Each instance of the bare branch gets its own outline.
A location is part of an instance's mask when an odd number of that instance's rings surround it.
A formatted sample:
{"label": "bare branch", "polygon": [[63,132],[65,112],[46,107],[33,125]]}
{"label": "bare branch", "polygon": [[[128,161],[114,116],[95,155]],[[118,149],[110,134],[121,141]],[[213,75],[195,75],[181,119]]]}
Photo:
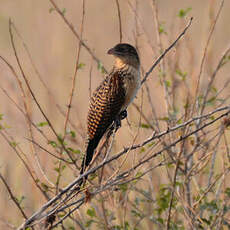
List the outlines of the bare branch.
{"label": "bare branch", "polygon": [[187,30],[190,26],[192,22],[193,18],[192,19],[191,17],[189,22],[182,32],[170,46],[161,54],[150,68],[146,73],[141,83],[142,85],[145,82],[153,70],[164,57],[177,43],[184,35],[185,34]]}

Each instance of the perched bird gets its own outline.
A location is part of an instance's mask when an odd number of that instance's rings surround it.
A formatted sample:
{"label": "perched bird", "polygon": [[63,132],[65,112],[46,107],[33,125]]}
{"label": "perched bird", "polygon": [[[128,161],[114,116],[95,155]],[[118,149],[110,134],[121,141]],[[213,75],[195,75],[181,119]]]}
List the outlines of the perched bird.
{"label": "perched bird", "polygon": [[115,63],[110,73],[106,77],[95,91],[91,97],[87,120],[87,145],[86,152],[84,158],[82,162],[80,174],[83,174],[85,169],[90,163],[93,157],[94,152],[100,140],[108,129],[113,126],[119,126],[121,119],[124,119],[127,115],[126,110],[128,106],[133,100],[136,95],[141,83],[140,78],[140,63],[138,54],[135,48],[129,44],[124,43],[120,43],[108,50],[108,54],[115,56]]}

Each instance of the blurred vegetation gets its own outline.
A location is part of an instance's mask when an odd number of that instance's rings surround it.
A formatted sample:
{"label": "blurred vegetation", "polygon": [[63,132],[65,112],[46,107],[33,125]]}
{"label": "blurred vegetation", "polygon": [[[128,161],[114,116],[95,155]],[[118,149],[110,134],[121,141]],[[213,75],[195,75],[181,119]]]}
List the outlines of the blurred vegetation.
{"label": "blurred vegetation", "polygon": [[229,133],[230,119],[229,115],[230,89],[230,38],[229,15],[230,1],[216,0],[205,1],[165,0],[127,0],[109,1],[105,0],[91,1],[82,0],[72,1],[57,0],[23,1],[1,0],[0,15],[0,144],[0,229],[16,229],[28,219],[46,203],[63,192],[68,185],[78,178],[81,160],[84,155],[86,132],[86,120],[89,98],[92,93],[112,66],[114,60],[106,55],[106,51],[121,40],[137,47],[141,60],[142,80],[156,60],[178,37],[193,16],[193,22],[184,35],[149,75],[139,91],[138,96],[128,110],[128,118],[122,122],[122,126],[113,138],[108,139],[104,138],[98,148],[98,155],[91,168],[99,166],[109,151],[108,161],[112,157],[116,158],[93,172],[80,192],[76,194],[70,188],[41,214],[29,229],[112,229],[116,230],[143,229],[215,229],[219,230],[230,229],[230,186],[229,179],[230,166]]}

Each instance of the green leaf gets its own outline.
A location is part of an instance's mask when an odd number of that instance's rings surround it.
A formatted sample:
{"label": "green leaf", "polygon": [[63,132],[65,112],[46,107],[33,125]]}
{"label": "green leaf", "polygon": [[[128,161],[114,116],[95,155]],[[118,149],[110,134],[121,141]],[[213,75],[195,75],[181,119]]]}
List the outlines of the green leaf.
{"label": "green leaf", "polygon": [[181,18],[184,18],[188,13],[188,12],[192,10],[191,6],[190,8],[189,6],[187,9],[181,9],[178,14],[177,16]]}
{"label": "green leaf", "polygon": [[57,147],[57,143],[54,141],[48,141],[48,145],[49,144],[54,147]]}
{"label": "green leaf", "polygon": [[136,179],[137,177],[137,179],[141,177],[143,174],[141,171],[138,171],[135,176]]}
{"label": "green leaf", "polygon": [[181,77],[184,82],[185,78],[186,80],[187,72],[182,72],[181,70],[177,69],[176,72],[177,75]]}
{"label": "green leaf", "polygon": [[78,154],[80,154],[82,152],[78,149],[74,149],[70,147],[66,148],[73,153]]}
{"label": "green leaf", "polygon": [[63,16],[66,12],[66,8],[63,8],[62,12]]}
{"label": "green leaf", "polygon": [[49,11],[49,13],[51,13],[56,10],[54,8],[50,8]]}
{"label": "green leaf", "polygon": [[48,185],[44,184],[46,183],[41,183],[41,185],[43,189],[43,190],[47,192],[49,188]]}
{"label": "green leaf", "polygon": [[210,98],[206,103],[208,106],[213,106],[216,101],[216,96],[214,96]]}
{"label": "green leaf", "polygon": [[101,62],[99,62],[97,67],[99,71],[103,74],[105,73],[104,68]]}
{"label": "green leaf", "polygon": [[161,23],[159,26],[158,30],[160,34],[165,33],[163,34],[167,34],[164,27],[164,23]]}
{"label": "green leaf", "polygon": [[0,114],[0,120],[4,120],[3,119],[4,114]]}
{"label": "green leaf", "polygon": [[91,225],[94,221],[95,220],[90,219],[92,220],[88,220],[85,225],[85,227],[90,227]]}
{"label": "green leaf", "polygon": [[49,124],[47,123],[49,122],[41,122],[36,125],[39,127],[43,127]]}
{"label": "green leaf", "polygon": [[169,118],[167,117],[161,117],[163,118],[159,118],[159,120],[164,121],[169,121]]}
{"label": "green leaf", "polygon": [[152,143],[147,144],[148,149],[149,148],[155,145],[155,141],[150,142]]}
{"label": "green leaf", "polygon": [[10,145],[15,148],[15,147],[19,144],[13,141],[9,143],[11,144]]}
{"label": "green leaf", "polygon": [[129,224],[126,220],[125,223],[124,230],[129,230],[130,228],[129,229]]}
{"label": "green leaf", "polygon": [[72,138],[75,138],[76,137],[76,133],[74,131],[70,131],[70,134]]}
{"label": "green leaf", "polygon": [[119,187],[123,192],[126,192],[128,188],[128,183],[123,183],[125,184],[120,184]]}
{"label": "green leaf", "polygon": [[96,217],[96,213],[94,208],[89,209],[87,211],[87,215],[88,215],[93,218],[94,217]]}
{"label": "green leaf", "polygon": [[89,175],[89,180],[91,181],[95,179],[98,175],[97,173],[93,173]]}
{"label": "green leaf", "polygon": [[165,83],[167,88],[171,87],[171,82],[168,80],[166,80]]}
{"label": "green leaf", "polygon": [[141,217],[142,215],[138,212],[136,210],[132,209],[131,211],[132,215],[134,215],[136,217]]}
{"label": "green leaf", "polygon": [[145,147],[141,147],[140,152],[141,153],[145,152]]}
{"label": "green leaf", "polygon": [[143,128],[149,129],[150,127],[150,125],[143,123],[140,125],[142,129]]}
{"label": "green leaf", "polygon": [[64,140],[61,134],[59,134],[57,138],[59,142],[59,143],[64,144]]}
{"label": "green leaf", "polygon": [[226,63],[230,61],[230,54],[229,56],[225,55],[221,63],[221,67],[226,64]]}
{"label": "green leaf", "polygon": [[16,198],[17,202],[20,204],[22,204],[23,200],[27,199],[26,198],[25,196],[21,196],[20,198]]}
{"label": "green leaf", "polygon": [[230,198],[230,187],[228,187],[226,188],[224,193]]}
{"label": "green leaf", "polygon": [[87,64],[83,63],[79,63],[77,68],[80,69],[81,69]]}

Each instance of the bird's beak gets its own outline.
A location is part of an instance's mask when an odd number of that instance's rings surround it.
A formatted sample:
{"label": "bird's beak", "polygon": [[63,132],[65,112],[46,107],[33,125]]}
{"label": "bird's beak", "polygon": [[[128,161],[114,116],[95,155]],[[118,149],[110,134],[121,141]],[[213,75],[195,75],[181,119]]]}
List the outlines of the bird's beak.
{"label": "bird's beak", "polygon": [[112,48],[108,50],[107,54],[112,55],[116,54],[115,53],[115,52],[114,48]]}

